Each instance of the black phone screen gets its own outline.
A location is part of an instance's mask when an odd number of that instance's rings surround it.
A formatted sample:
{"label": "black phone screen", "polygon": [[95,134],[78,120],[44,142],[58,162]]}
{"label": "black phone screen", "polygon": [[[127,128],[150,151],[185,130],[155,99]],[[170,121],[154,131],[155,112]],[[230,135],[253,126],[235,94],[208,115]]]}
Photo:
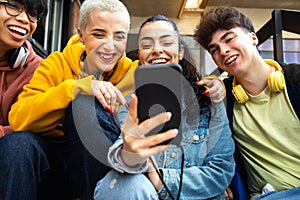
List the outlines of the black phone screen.
{"label": "black phone screen", "polygon": [[170,129],[177,128],[179,131],[178,135],[173,139],[165,142],[162,144],[167,144],[169,143],[177,145],[181,142],[181,116],[182,94],[182,67],[178,64],[156,64],[154,65],[142,65],[137,68],[135,72],[135,78],[136,94],[138,98],[138,117],[140,122],[152,117],[162,112],[170,111],[172,114],[171,120],[166,123],[151,130],[147,135],[152,135],[157,133],[161,133],[165,131]]}

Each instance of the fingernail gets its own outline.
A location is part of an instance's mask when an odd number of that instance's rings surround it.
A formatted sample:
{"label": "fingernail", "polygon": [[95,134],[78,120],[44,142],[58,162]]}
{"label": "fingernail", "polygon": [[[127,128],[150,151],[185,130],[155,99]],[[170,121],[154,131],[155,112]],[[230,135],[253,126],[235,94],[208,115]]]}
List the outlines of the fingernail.
{"label": "fingernail", "polygon": [[123,105],[128,109],[129,109],[129,105],[126,103]]}
{"label": "fingernail", "polygon": [[170,119],[172,115],[171,112],[167,112],[168,119],[169,117]]}
{"label": "fingernail", "polygon": [[111,114],[112,114],[112,110],[108,107],[105,107],[105,110],[109,112]]}
{"label": "fingernail", "polygon": [[175,135],[177,135],[179,131],[177,130],[179,129],[173,129],[174,136]]}
{"label": "fingernail", "polygon": [[203,95],[208,95],[209,93],[209,91],[207,89],[204,93],[203,91]]}

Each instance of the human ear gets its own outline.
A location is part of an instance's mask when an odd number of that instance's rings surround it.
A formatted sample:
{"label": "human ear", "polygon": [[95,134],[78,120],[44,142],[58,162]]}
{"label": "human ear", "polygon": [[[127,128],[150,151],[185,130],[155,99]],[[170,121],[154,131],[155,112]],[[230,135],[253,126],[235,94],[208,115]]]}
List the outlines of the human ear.
{"label": "human ear", "polygon": [[182,60],[184,56],[184,45],[181,44],[179,48],[179,60]]}
{"label": "human ear", "polygon": [[84,44],[83,35],[81,30],[79,26],[77,29],[78,35],[80,38],[80,42]]}
{"label": "human ear", "polygon": [[253,32],[249,33],[251,34],[251,37],[253,41],[253,45],[256,46],[257,46],[259,42],[257,37],[255,33]]}

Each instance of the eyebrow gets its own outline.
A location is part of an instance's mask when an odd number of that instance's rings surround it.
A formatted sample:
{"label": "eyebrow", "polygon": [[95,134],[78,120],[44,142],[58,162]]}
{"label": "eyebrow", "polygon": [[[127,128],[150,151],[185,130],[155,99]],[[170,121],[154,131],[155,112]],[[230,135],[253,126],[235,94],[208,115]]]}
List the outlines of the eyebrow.
{"label": "eyebrow", "polygon": [[118,31],[115,33],[120,34],[128,34],[124,31]]}
{"label": "eyebrow", "polygon": [[90,30],[96,31],[107,32],[103,29],[99,28],[96,27]]}
{"label": "eyebrow", "polygon": [[[104,33],[108,32],[106,30],[99,28],[94,28],[96,29],[92,29],[92,31],[104,32]],[[115,33],[120,34],[128,34],[124,31],[118,31]]]}
{"label": "eyebrow", "polygon": [[[153,40],[153,37],[147,36],[144,37],[139,40]],[[158,38],[160,39],[164,39],[165,38],[172,37],[172,35],[163,35]]]}
{"label": "eyebrow", "polygon": [[[227,32],[220,38],[221,42],[223,40],[229,35],[235,32],[231,31],[229,31]],[[208,51],[215,46],[217,45],[214,44],[210,44],[212,45],[209,45],[207,49],[208,49]]]}

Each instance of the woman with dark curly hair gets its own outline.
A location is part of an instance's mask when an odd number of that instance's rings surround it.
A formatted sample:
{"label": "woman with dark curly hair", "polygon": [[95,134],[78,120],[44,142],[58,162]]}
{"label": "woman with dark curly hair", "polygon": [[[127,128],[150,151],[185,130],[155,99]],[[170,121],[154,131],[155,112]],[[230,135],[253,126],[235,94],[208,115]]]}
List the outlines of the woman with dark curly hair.
{"label": "woman with dark curly hair", "polygon": [[[170,120],[172,113],[164,112],[142,122],[137,119],[137,105],[139,99],[134,95],[126,97],[129,103],[129,110],[121,106],[118,115],[121,126],[122,135],[109,150],[108,157],[110,163],[113,168],[97,185],[94,196],[95,200],[106,199],[207,199],[225,199],[224,191],[228,186],[233,176],[235,165],[233,157],[234,146],[223,102],[219,103],[212,103],[208,97],[203,95],[204,89],[197,85],[200,77],[197,73],[195,67],[187,61],[183,61],[184,49],[180,42],[180,35],[174,22],[162,15],[156,15],[146,20],[141,26],[139,34],[139,58],[141,64],[148,65],[178,63],[182,66],[185,80],[181,110],[181,129],[170,129],[160,134],[147,135],[152,129]],[[174,139],[180,130],[182,130],[182,139],[179,145],[161,144],[166,141]],[[160,98],[156,96],[152,98]]]}

